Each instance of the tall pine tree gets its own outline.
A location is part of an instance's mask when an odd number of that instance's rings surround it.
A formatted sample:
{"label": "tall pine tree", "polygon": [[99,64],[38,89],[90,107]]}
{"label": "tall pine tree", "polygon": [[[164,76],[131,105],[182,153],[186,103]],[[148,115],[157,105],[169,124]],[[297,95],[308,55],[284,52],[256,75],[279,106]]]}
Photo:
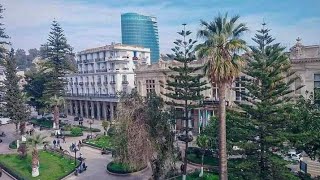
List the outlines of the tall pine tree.
{"label": "tall pine tree", "polygon": [[0,60],[3,61],[5,57],[5,55],[7,51],[5,47],[5,46],[11,44],[7,41],[9,37],[5,32],[4,24],[2,23],[3,21],[2,22],[3,17],[2,14],[4,10],[3,6],[0,3]]}
{"label": "tall pine tree", "polygon": [[[201,80],[204,76],[202,73],[195,73],[204,67],[200,66],[195,67],[189,65],[196,60],[194,53],[193,47],[196,42],[191,39],[187,39],[191,32],[185,30],[185,23],[184,25],[184,29],[180,32],[177,33],[183,37],[182,41],[179,39],[174,42],[176,44],[175,48],[171,48],[175,55],[169,55],[170,58],[174,60],[179,62],[179,65],[174,67],[168,67],[173,73],[167,76],[170,78],[167,80],[165,85],[161,85],[168,91],[162,95],[164,95],[170,99],[170,101],[166,102],[169,105],[173,106],[177,108],[182,108],[184,113],[181,118],[181,119],[185,121],[185,128],[184,126],[185,133],[181,140],[185,141],[185,154],[186,154],[188,147],[188,143],[192,141],[192,136],[188,135],[191,128],[189,128],[189,123],[192,119],[191,114],[191,110],[200,106],[199,102],[204,98],[201,94],[202,91],[209,88],[204,85],[208,84],[206,82]],[[183,179],[186,180],[187,162],[187,158],[185,155],[184,161]]]}
{"label": "tall pine tree", "polygon": [[[64,77],[67,73],[74,70],[68,59],[72,55],[73,55],[71,46],[67,42],[67,40],[60,25],[57,21],[53,21],[50,34],[49,35],[48,41],[44,46],[43,44],[45,50],[42,56],[46,61],[44,64],[46,76],[48,77],[47,81],[45,84],[44,97],[48,100],[53,97],[63,97],[65,93],[64,87],[66,82],[65,83]],[[58,129],[59,117],[59,104],[54,104],[52,105],[48,105],[53,107],[54,117],[54,127]]]}
{"label": "tall pine tree", "polygon": [[17,75],[17,68],[16,61],[14,57],[14,50],[12,49],[10,53],[6,56],[4,63],[6,79],[4,82],[5,86],[5,93],[6,111],[5,111],[7,116],[13,121],[16,126],[16,130],[20,130],[21,135],[23,135],[25,131],[25,124],[29,117],[29,113],[25,103],[23,95],[20,89],[18,84],[20,79]]}
{"label": "tall pine tree", "polygon": [[247,157],[246,161],[240,165],[244,172],[242,176],[248,176],[249,179],[259,179],[263,180],[270,179],[292,179],[292,176],[288,172],[282,159],[277,157],[271,152],[270,148],[281,146],[284,140],[283,132],[289,122],[287,116],[288,110],[286,105],[290,102],[291,98],[289,94],[292,92],[290,85],[296,80],[293,76],[294,72],[290,72],[290,60],[284,52],[285,48],[278,43],[273,44],[274,39],[269,33],[269,29],[265,28],[265,24],[263,24],[263,29],[256,31],[258,32],[253,39],[257,44],[257,46],[250,46],[251,53],[247,59],[247,64],[244,72],[248,78],[239,82],[246,88],[246,92],[242,93],[242,97],[246,101],[238,104],[243,112],[239,117],[245,125],[246,131],[243,131],[246,137],[239,142],[245,150]]}

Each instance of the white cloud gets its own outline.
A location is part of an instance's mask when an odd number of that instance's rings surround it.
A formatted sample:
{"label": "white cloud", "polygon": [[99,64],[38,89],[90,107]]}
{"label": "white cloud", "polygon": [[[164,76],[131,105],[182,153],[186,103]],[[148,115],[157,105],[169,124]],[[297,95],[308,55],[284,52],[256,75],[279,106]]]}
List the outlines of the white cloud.
{"label": "white cloud", "polygon": [[[53,19],[57,19],[61,24],[71,45],[75,47],[75,51],[79,51],[87,48],[108,44],[112,42],[121,42],[121,36],[120,17],[121,13],[130,12],[136,12],[144,14],[156,16],[158,20],[160,48],[160,52],[164,54],[169,53],[175,39],[179,37],[176,32],[182,29],[181,23],[188,23],[188,27],[193,33],[193,39],[199,27],[199,19],[202,18],[209,20],[215,16],[219,12],[233,11],[231,7],[227,9],[216,6],[212,6],[205,8],[188,8],[181,6],[169,6],[167,1],[160,1],[154,5],[130,7],[127,6],[115,7],[108,6],[108,2],[102,4],[86,3],[82,1],[44,0],[2,0],[2,3],[6,9],[4,22],[6,23],[7,32],[12,38],[11,40],[15,48],[21,48],[26,49],[38,47],[45,42],[50,29],[50,25]],[[320,19],[316,17],[306,18],[302,20],[283,24],[279,24],[280,13],[266,13],[247,15],[243,15],[242,21],[247,22],[251,31],[244,37],[250,42],[256,30],[261,28],[261,23],[264,18],[272,30],[272,34],[276,37],[278,42],[282,42],[286,45],[292,45],[298,36],[302,38],[304,44],[319,44]]]}

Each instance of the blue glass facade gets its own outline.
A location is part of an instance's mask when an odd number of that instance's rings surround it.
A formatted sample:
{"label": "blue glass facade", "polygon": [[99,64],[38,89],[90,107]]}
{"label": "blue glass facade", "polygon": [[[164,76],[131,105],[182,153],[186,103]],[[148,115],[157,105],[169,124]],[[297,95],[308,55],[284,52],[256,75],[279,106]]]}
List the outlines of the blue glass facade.
{"label": "blue glass facade", "polygon": [[151,63],[157,63],[159,59],[159,46],[158,29],[156,20],[154,17],[146,16],[135,13],[126,13],[121,15],[121,24],[122,40],[122,44],[142,46],[146,48],[150,48],[151,52]]}

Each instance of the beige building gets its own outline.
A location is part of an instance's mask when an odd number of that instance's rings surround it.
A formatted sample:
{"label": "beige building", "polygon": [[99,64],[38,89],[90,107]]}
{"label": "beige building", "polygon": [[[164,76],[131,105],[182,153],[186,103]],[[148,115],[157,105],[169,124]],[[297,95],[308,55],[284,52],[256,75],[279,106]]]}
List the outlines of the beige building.
{"label": "beige building", "polygon": [[[303,46],[299,37],[296,44],[292,47],[288,53],[292,64],[292,70],[296,72],[296,74],[299,78],[296,82],[292,84],[292,89],[304,85],[304,87],[294,92],[293,95],[298,96],[302,95],[306,97],[305,91],[313,92],[315,88],[320,88],[320,46],[316,45],[310,46]],[[177,66],[180,64],[175,61],[166,61],[160,60],[157,64],[147,65],[140,65],[135,69],[136,77],[136,83],[137,89],[140,95],[145,96],[151,91],[155,91],[159,96],[162,93],[166,93],[166,90],[160,86],[160,82],[166,82],[169,74],[174,73],[168,68],[171,66]],[[196,109],[191,112],[194,122],[189,122],[189,126],[192,126],[196,132],[198,132],[200,123],[206,124],[211,116],[215,116],[218,102],[218,96],[217,87],[215,86],[201,93],[205,96],[204,104],[207,105],[203,108]],[[233,83],[231,90],[227,94],[227,106],[233,106],[235,101],[242,101],[240,92],[245,90],[240,83]],[[198,60],[193,63],[192,66],[200,66],[204,64],[204,60]],[[177,121],[177,129],[184,126],[183,121]],[[162,95],[164,100],[169,100],[168,98]],[[205,77],[205,80],[209,81]],[[207,86],[210,86],[209,82]]]}

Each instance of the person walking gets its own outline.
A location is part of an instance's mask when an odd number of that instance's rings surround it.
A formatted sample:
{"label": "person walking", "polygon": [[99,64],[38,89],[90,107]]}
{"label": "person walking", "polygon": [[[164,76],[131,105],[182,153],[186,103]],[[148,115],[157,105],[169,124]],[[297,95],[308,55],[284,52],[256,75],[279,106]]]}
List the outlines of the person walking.
{"label": "person walking", "polygon": [[54,138],[53,143],[55,149],[56,146],[56,140]]}
{"label": "person walking", "polygon": [[65,138],[65,136],[62,137],[63,143],[66,143]]}
{"label": "person walking", "polygon": [[58,139],[57,142],[57,146],[61,147],[60,146],[60,139]]}

